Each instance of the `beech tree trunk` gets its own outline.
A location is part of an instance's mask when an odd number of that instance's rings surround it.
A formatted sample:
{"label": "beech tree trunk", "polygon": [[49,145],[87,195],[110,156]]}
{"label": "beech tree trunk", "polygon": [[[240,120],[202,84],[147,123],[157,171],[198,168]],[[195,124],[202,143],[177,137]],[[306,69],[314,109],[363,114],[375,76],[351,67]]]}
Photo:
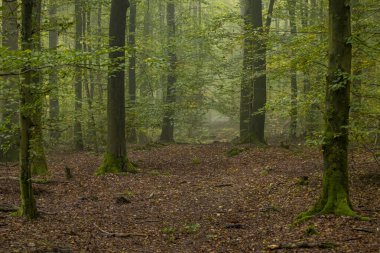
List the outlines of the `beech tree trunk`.
{"label": "beech tree trunk", "polygon": [[128,0],[112,0],[111,7],[111,11],[109,29],[109,48],[113,50],[109,54],[110,64],[109,68],[108,83],[107,117],[108,126],[107,137],[107,151],[102,165],[98,170],[97,174],[111,173],[115,173],[129,170],[129,165],[126,153],[125,115],[125,52],[126,18],[127,10],[130,5]]}
{"label": "beech tree trunk", "polygon": [[[273,11],[274,0],[270,1],[268,10],[268,14],[265,25],[263,25],[262,10],[262,0],[242,0],[242,11],[245,22],[246,36],[244,43],[243,75],[241,91],[240,126],[240,141],[244,143],[265,144],[264,132],[265,128],[265,108],[267,96],[266,63],[266,40],[265,36],[268,34],[272,20],[271,16]],[[253,37],[252,31],[256,32],[257,36]]]}
{"label": "beech tree trunk", "polygon": [[[76,150],[83,150],[84,148],[82,128],[81,118],[82,108],[82,82],[83,72],[80,67],[76,67],[75,74],[75,101],[74,124],[74,145]],[[76,26],[75,39],[75,48],[78,52],[83,50],[81,42],[83,34],[83,20],[82,16],[83,12],[83,8],[81,0],[75,0],[75,22]]]}
{"label": "beech tree trunk", "polygon": [[[49,74],[49,82],[51,86],[51,90],[49,96],[49,113],[50,121],[52,122],[52,126],[50,130],[50,137],[53,143],[57,143],[60,133],[58,128],[59,112],[59,93],[57,81],[57,70],[52,70]],[[51,29],[49,32],[49,48],[52,50],[57,50],[58,43],[57,16],[56,18],[57,10],[57,6],[55,0],[50,0],[50,7],[49,12]]]}
{"label": "beech tree trunk", "polygon": [[131,54],[129,58],[128,75],[129,87],[128,91],[129,97],[129,107],[128,105],[129,110],[127,120],[128,125],[127,138],[128,143],[137,143],[136,122],[136,62],[136,48],[135,50],[136,44],[135,40],[136,26],[136,16],[137,6],[136,0],[131,0],[130,12],[129,21],[129,31],[128,42],[129,50],[131,50]]}
{"label": "beech tree trunk", "polygon": [[353,210],[349,197],[348,163],[347,159],[348,139],[348,133],[350,101],[351,71],[352,46],[348,39],[351,37],[351,15],[350,4],[345,0],[329,0],[329,57],[328,72],[326,90],[326,102],[325,125],[323,151],[324,167],[322,191],[321,197],[312,210],[303,215],[303,217],[318,214],[331,214],[351,216],[357,216]]}
{"label": "beech tree trunk", "polygon": [[175,5],[172,0],[167,3],[167,16],[168,38],[168,50],[169,66],[167,80],[166,94],[164,104],[165,102],[165,108],[163,120],[162,129],[160,140],[162,142],[174,142],[174,110],[173,105],[176,101],[176,86],[175,88],[176,81],[176,72],[175,74],[177,58],[175,51],[175,36],[176,32],[175,17]]}
{"label": "beech tree trunk", "polygon": [[[21,201],[21,205],[19,210],[19,214],[24,217],[31,219],[37,218],[37,211],[36,204],[33,193],[31,177],[32,155],[31,143],[32,139],[32,133],[35,126],[33,122],[33,116],[29,108],[33,108],[36,99],[32,89],[34,72],[28,63],[23,70],[24,83],[21,85],[20,92],[21,99],[20,104],[20,132],[21,136],[20,145],[20,181]],[[34,49],[33,37],[36,31],[35,27],[36,25],[36,12],[35,14],[36,6],[35,7],[36,1],[30,0],[22,0],[22,50],[29,50],[29,57]]]}

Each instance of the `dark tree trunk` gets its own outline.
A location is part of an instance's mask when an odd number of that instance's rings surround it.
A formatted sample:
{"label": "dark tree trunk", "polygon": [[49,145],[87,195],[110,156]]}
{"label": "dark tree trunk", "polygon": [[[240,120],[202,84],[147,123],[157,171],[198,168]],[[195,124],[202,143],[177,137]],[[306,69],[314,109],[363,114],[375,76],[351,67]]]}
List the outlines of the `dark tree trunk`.
{"label": "dark tree trunk", "polygon": [[[80,67],[76,67],[75,74],[75,101],[74,124],[74,145],[76,150],[83,150],[84,148],[82,128],[81,118],[82,110],[82,84],[83,72]],[[75,48],[79,53],[83,50],[81,42],[83,34],[83,17],[82,19],[83,8],[81,0],[75,0],[75,21],[76,25],[75,40]]]}
{"label": "dark tree trunk", "polygon": [[[50,120],[52,124],[50,131],[50,137],[53,143],[57,143],[60,134],[58,126],[59,116],[59,98],[58,93],[59,91],[57,83],[58,79],[57,78],[57,70],[52,70],[49,74],[49,82],[51,89],[49,96],[49,114]],[[50,23],[51,27],[49,33],[49,48],[55,51],[57,50],[58,42],[57,17],[56,19],[57,9],[56,3],[54,0],[50,0],[50,10],[49,8]]]}
{"label": "dark tree trunk", "polygon": [[[37,209],[33,193],[31,177],[32,155],[31,143],[32,139],[32,133],[35,126],[33,122],[33,116],[27,108],[33,107],[36,99],[33,94],[33,91],[31,87],[33,84],[33,75],[36,74],[31,68],[31,66],[27,64],[24,69],[24,82],[21,86],[20,91],[21,98],[20,105],[20,132],[21,136],[20,145],[20,180],[21,204],[19,212],[21,216],[32,219],[37,217]],[[35,1],[31,0],[22,0],[22,50],[29,50],[30,54],[34,50],[35,46],[33,40],[33,38],[36,32],[36,16],[35,9],[36,11]]]}
{"label": "dark tree trunk", "polygon": [[[44,149],[43,140],[42,116],[43,114],[43,93],[44,95],[42,80],[42,75],[40,71],[34,71],[32,76],[33,88],[34,89],[33,93],[35,98],[34,109],[32,113],[32,118],[34,127],[32,133],[33,142],[31,147],[33,151],[32,162],[32,174],[37,175],[46,175],[48,171],[47,163]],[[41,51],[41,30],[42,0],[35,0],[33,4],[33,11],[34,19],[33,30],[34,35],[33,40],[33,51]]]}
{"label": "dark tree trunk", "polygon": [[[265,128],[265,107],[267,95],[266,84],[266,40],[265,36],[269,31],[271,23],[271,17],[275,0],[271,0],[269,4],[268,15],[265,26],[263,25],[262,10],[262,0],[243,0],[243,16],[245,20],[245,26],[247,30],[244,48],[244,58],[243,62],[244,72],[242,81],[241,96],[241,107],[240,112],[241,116],[240,123],[240,141],[243,143],[265,144],[264,132]],[[252,30],[256,32],[258,36],[254,38],[252,36]]]}
{"label": "dark tree trunk", "polygon": [[[18,144],[19,134],[13,129],[18,129],[13,126],[18,125],[18,113],[17,115],[18,102],[13,99],[17,91],[17,79],[12,77],[5,77],[4,80],[5,85],[1,93],[2,97],[0,103],[1,107],[0,116],[0,120],[1,128],[5,129],[5,136],[0,136],[0,143],[5,144],[6,142],[9,148],[6,150],[0,148],[0,160],[9,161],[14,161],[18,159]],[[2,38],[2,46],[7,48],[10,50],[18,50],[18,30],[17,13],[18,5],[16,0],[11,1],[7,0],[2,0],[2,5],[3,9],[2,14],[2,29],[3,33]]]}
{"label": "dark tree trunk", "polygon": [[136,15],[137,7],[136,0],[131,0],[130,12],[129,23],[129,36],[128,42],[129,50],[131,50],[131,54],[129,58],[128,74],[129,80],[129,87],[128,91],[129,97],[129,104],[128,108],[129,110],[127,120],[128,123],[127,140],[130,143],[137,143],[136,124],[136,47],[135,37],[136,29]]}
{"label": "dark tree trunk", "polygon": [[347,158],[349,113],[350,103],[351,67],[352,47],[349,39],[351,36],[351,17],[350,4],[345,0],[329,0],[329,60],[326,90],[326,101],[325,128],[323,149],[324,167],[322,190],[321,197],[312,210],[300,217],[305,218],[315,214],[331,214],[352,216],[356,216],[352,208],[349,196],[348,163]]}
{"label": "dark tree trunk", "polygon": [[107,119],[108,123],[107,140],[107,152],[102,165],[98,170],[98,174],[109,173],[113,173],[127,171],[129,165],[126,153],[125,119],[125,46],[126,24],[126,16],[128,7],[130,6],[129,1],[123,0],[112,0],[111,7],[111,11],[109,29],[109,46],[112,50],[109,55],[110,61],[108,81]]}
{"label": "dark tree trunk", "polygon": [[175,113],[174,108],[174,104],[176,100],[176,86],[175,88],[176,80],[176,72],[175,74],[177,58],[175,51],[175,36],[176,32],[175,17],[175,5],[173,1],[169,1],[167,4],[167,15],[168,37],[168,50],[169,66],[167,80],[167,86],[165,100],[165,108],[163,120],[162,129],[160,140],[162,142],[174,142],[174,115]]}

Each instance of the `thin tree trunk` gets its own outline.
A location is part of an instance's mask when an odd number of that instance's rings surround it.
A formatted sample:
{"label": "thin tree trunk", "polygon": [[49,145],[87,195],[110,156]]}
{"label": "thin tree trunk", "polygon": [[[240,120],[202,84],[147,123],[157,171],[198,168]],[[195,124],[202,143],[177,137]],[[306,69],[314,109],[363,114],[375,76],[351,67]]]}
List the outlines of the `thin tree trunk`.
{"label": "thin tree trunk", "polygon": [[[37,212],[36,203],[33,194],[31,175],[32,152],[31,145],[33,128],[34,126],[32,116],[30,109],[34,104],[36,99],[33,95],[33,91],[31,87],[33,84],[33,76],[34,72],[29,64],[26,64],[24,71],[24,82],[21,86],[20,91],[21,98],[20,105],[20,133],[21,137],[20,144],[20,181],[21,203],[19,212],[21,216],[31,219],[36,218],[38,214]],[[36,26],[35,21],[36,16],[35,11],[35,1],[31,0],[22,0],[22,50],[29,50],[29,56],[31,56],[31,52],[34,48],[33,36],[34,36]]]}
{"label": "thin tree trunk", "polygon": [[167,4],[167,15],[168,37],[168,51],[169,65],[167,81],[167,85],[165,101],[165,110],[163,119],[162,130],[160,138],[160,141],[165,142],[174,142],[174,114],[175,112],[173,107],[176,100],[176,86],[175,88],[176,80],[176,72],[175,74],[177,58],[175,51],[175,36],[176,32],[175,17],[175,3],[171,0]]}
{"label": "thin tree trunk", "polygon": [[[75,101],[74,124],[74,145],[76,150],[83,150],[84,148],[82,128],[81,118],[82,110],[82,84],[83,72],[80,67],[76,67],[75,74]],[[76,25],[75,40],[75,48],[79,53],[83,50],[81,42],[83,34],[83,20],[82,16],[83,8],[81,0],[75,0],[75,21]]]}
{"label": "thin tree trunk", "polygon": [[129,87],[128,91],[129,97],[129,107],[128,105],[129,111],[127,121],[128,125],[127,140],[130,143],[137,143],[136,124],[136,44],[135,40],[136,26],[136,16],[137,6],[136,0],[131,0],[130,12],[129,23],[129,34],[128,45],[131,52],[129,59],[128,73],[129,79]]}
{"label": "thin tree trunk", "polygon": [[[297,135],[298,115],[298,95],[297,72],[297,67],[295,62],[291,61],[290,71],[291,79],[291,99],[290,122],[290,139],[292,140],[296,139]],[[288,4],[289,20],[291,32],[291,37],[293,38],[297,35],[296,14],[296,0],[288,0],[287,3]],[[295,58],[295,52],[293,49],[291,52],[291,58]]]}
{"label": "thin tree trunk", "polygon": [[[49,96],[49,114],[50,120],[52,124],[50,131],[50,137],[53,143],[57,143],[60,133],[58,128],[59,112],[59,91],[57,83],[58,79],[57,78],[57,70],[52,70],[49,74],[49,82],[51,86],[51,90]],[[57,12],[57,8],[55,0],[50,0],[50,7],[49,12],[51,29],[49,31],[49,49],[56,51],[58,44],[57,17],[56,16]]]}

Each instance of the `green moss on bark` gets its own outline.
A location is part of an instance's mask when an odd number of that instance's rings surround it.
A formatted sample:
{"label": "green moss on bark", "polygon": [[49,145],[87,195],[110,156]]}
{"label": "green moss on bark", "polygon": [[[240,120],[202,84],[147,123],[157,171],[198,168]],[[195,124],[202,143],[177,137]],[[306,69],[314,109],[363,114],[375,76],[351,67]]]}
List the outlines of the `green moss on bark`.
{"label": "green moss on bark", "polygon": [[120,173],[124,172],[135,173],[137,172],[137,168],[130,162],[128,161],[127,157],[123,156],[119,157],[113,155],[109,153],[105,153],[104,160],[101,166],[97,169],[96,174],[97,175],[102,175],[108,173]]}

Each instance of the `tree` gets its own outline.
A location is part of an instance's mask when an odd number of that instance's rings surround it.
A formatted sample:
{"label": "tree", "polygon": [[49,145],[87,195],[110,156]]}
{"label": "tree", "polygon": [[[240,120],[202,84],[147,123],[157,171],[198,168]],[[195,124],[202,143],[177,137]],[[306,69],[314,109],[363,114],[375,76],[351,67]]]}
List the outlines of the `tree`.
{"label": "tree", "polygon": [[240,141],[243,143],[265,143],[264,133],[265,121],[265,108],[267,97],[266,62],[266,40],[265,36],[268,34],[271,23],[271,18],[274,4],[274,0],[270,0],[268,14],[264,27],[262,17],[262,0],[243,0],[242,4],[242,8],[246,31],[244,44],[243,75],[241,91],[240,124]]}
{"label": "tree", "polygon": [[175,14],[175,3],[171,0],[167,4],[167,16],[168,38],[168,55],[169,61],[167,81],[166,94],[164,104],[165,102],[165,109],[164,114],[161,134],[160,141],[165,142],[174,142],[174,110],[173,105],[176,100],[176,88],[175,86],[177,79],[175,71],[176,71],[177,57],[175,51],[175,37],[176,33]]}
{"label": "tree", "polygon": [[299,218],[304,219],[316,214],[331,214],[351,216],[356,216],[356,213],[353,211],[349,196],[348,161],[347,162],[349,112],[350,106],[351,67],[352,47],[350,40],[351,36],[351,13],[350,4],[344,0],[329,0],[329,57],[328,72],[326,90],[326,100],[325,125],[323,149],[324,169],[323,176],[322,193],[316,205],[309,211],[301,215]]}
{"label": "tree", "polygon": [[108,121],[107,140],[107,151],[103,163],[97,172],[98,174],[109,173],[115,173],[129,170],[130,165],[127,158],[126,151],[125,120],[125,69],[125,41],[126,19],[126,14],[130,4],[128,0],[112,0],[111,7],[111,11],[109,27],[109,46],[110,50],[109,57],[110,61],[108,78],[107,123]]}
{"label": "tree", "polygon": [[128,42],[129,50],[131,50],[131,54],[129,58],[128,72],[129,90],[128,88],[129,100],[129,107],[128,105],[129,111],[128,115],[130,119],[128,120],[129,124],[127,135],[127,141],[130,143],[137,143],[136,124],[136,92],[136,41],[135,37],[136,29],[136,18],[137,6],[136,0],[131,0],[130,12],[129,23],[129,31]]}
{"label": "tree", "polygon": [[[84,146],[83,141],[83,137],[81,120],[80,115],[81,117],[82,105],[82,79],[83,75],[82,70],[78,65],[75,72],[75,111],[74,134],[74,144],[76,150],[83,150]],[[75,22],[76,26],[75,37],[75,48],[78,52],[83,50],[82,44],[81,42],[83,34],[83,17],[82,19],[83,11],[83,4],[81,0],[75,0]]]}
{"label": "tree", "polygon": [[[2,93],[0,119],[1,124],[0,127],[7,131],[0,136],[0,160],[17,160],[18,144],[18,135],[14,130],[18,124],[18,119],[17,112],[18,102],[14,99],[14,95],[17,91],[17,79],[10,77],[5,77],[4,80],[5,84],[1,92]],[[17,13],[18,5],[16,0],[2,0],[2,5],[3,9],[2,16],[2,26],[3,36],[2,45],[10,50],[18,50],[18,39],[19,35],[18,30]]]}
{"label": "tree", "polygon": [[[58,139],[60,134],[57,128],[57,125],[59,117],[59,107],[58,90],[58,86],[56,85],[57,81],[57,72],[52,70],[49,74],[49,83],[52,84],[51,91],[49,95],[49,115],[50,119],[53,124],[50,130],[50,139],[57,143],[57,137]],[[49,17],[50,21],[49,40],[49,48],[54,51],[58,50],[57,49],[58,43],[57,16],[56,18],[57,12],[57,6],[54,0],[50,0]]]}
{"label": "tree", "polygon": [[[36,98],[33,91],[33,75],[36,74],[32,67],[28,62],[25,66],[23,71],[24,81],[20,89],[20,94],[21,98],[20,105],[20,133],[21,137],[20,144],[20,179],[21,205],[19,211],[20,215],[27,218],[32,219],[37,217],[37,211],[36,204],[33,193],[31,177],[32,157],[32,135],[35,125],[33,121],[33,116],[30,111],[36,103]],[[36,18],[36,12],[38,5],[35,0],[22,0],[22,48],[30,58],[32,52],[35,48],[35,43],[33,39],[36,32],[36,22],[38,22]]]}

